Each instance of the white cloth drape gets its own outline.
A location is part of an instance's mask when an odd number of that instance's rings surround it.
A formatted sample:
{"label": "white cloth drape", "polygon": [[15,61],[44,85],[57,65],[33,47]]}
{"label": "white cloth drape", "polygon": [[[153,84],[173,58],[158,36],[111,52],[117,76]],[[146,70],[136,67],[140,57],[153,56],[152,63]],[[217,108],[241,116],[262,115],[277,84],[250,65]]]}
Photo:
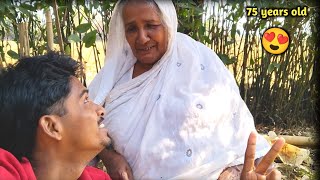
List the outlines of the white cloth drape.
{"label": "white cloth drape", "polygon": [[[217,179],[222,170],[226,167],[242,163],[248,137],[251,131],[255,131],[253,119],[247,107],[241,98],[234,78],[215,53],[204,45],[181,33],[176,33],[176,27],[177,23],[175,9],[170,1],[156,1],[162,13],[164,21],[169,30],[169,43],[167,52],[152,69],[137,77],[124,82],[118,80],[128,74],[136,61],[124,37],[123,27],[121,15],[121,9],[118,4],[114,11],[111,23],[106,61],[105,65],[89,86],[90,97],[97,103],[105,105],[106,113],[104,122],[114,143],[115,150],[124,156],[129,163],[133,171],[135,179]],[[266,140],[258,135],[256,157],[262,157],[270,148]]]}

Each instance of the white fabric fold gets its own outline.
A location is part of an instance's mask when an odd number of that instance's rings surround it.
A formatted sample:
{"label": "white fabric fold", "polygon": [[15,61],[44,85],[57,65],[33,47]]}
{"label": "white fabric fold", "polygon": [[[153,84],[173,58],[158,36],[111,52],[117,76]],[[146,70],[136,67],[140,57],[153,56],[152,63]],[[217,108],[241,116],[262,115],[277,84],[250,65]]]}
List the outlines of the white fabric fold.
{"label": "white fabric fold", "polygon": [[[119,81],[122,77],[127,76],[136,61],[124,37],[114,26],[119,27],[122,22],[121,13],[121,8],[116,7],[111,22],[108,46],[109,54],[106,58],[106,64],[89,86],[90,97],[98,104],[105,104],[106,113],[104,122],[114,143],[114,148],[127,159],[133,171],[135,179],[216,179],[224,168],[242,163],[248,137],[251,131],[255,131],[253,118],[247,107],[241,98],[237,85],[232,75],[213,51],[204,45],[181,33],[176,33],[176,16],[174,7],[170,1],[156,1],[162,13],[164,21],[170,30],[168,50],[164,56],[154,65],[152,69],[133,79],[130,78],[126,81]],[[256,157],[262,157],[269,149],[269,143],[258,135]],[[123,36],[119,39],[122,43],[116,42],[117,36]]]}

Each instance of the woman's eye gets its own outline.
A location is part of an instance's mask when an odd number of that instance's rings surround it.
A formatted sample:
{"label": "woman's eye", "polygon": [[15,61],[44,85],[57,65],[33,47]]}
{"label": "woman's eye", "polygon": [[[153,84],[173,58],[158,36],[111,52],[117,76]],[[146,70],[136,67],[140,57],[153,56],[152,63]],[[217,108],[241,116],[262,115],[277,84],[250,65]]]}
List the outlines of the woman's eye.
{"label": "woman's eye", "polygon": [[160,25],[148,24],[147,27],[151,29],[154,29],[158,27]]}
{"label": "woman's eye", "polygon": [[134,27],[129,27],[125,30],[128,32],[135,32],[136,30],[136,28]]}

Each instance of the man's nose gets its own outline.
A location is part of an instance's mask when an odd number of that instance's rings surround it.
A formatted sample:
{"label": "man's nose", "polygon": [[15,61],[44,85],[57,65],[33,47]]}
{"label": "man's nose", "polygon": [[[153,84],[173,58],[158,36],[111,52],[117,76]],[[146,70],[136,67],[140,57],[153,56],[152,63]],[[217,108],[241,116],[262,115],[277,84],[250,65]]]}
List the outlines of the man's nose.
{"label": "man's nose", "polygon": [[97,106],[97,114],[102,117],[105,115],[105,110],[102,106],[98,105]]}

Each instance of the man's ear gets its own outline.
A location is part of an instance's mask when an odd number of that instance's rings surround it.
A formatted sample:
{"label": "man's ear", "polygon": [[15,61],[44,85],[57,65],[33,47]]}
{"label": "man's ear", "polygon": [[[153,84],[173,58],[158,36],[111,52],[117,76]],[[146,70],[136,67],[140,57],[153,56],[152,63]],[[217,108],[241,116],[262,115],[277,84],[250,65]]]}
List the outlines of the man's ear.
{"label": "man's ear", "polygon": [[59,117],[54,115],[45,115],[41,117],[39,121],[39,128],[47,135],[57,140],[61,140],[62,138],[62,125]]}

